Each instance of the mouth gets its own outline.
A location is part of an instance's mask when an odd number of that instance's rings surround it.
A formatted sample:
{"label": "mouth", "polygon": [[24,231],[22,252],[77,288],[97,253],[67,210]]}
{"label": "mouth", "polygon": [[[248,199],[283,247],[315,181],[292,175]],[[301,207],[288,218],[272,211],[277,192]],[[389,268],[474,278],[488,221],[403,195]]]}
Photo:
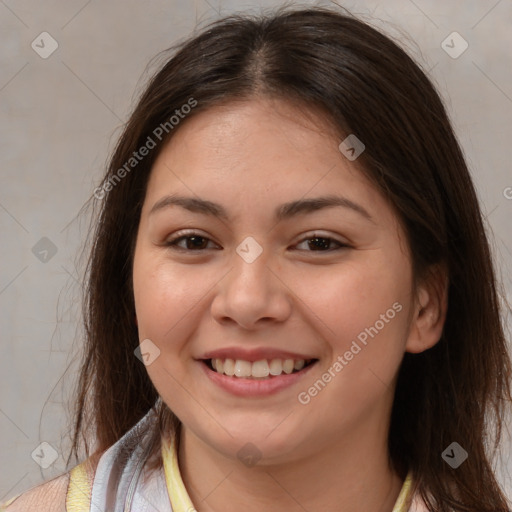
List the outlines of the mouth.
{"label": "mouth", "polygon": [[257,399],[267,397],[281,392],[287,388],[291,389],[297,386],[299,382],[320,363],[320,359],[312,357],[312,353],[286,350],[276,347],[243,347],[232,345],[210,351],[202,354],[196,361],[209,383],[213,384],[215,389],[240,397]]}
{"label": "mouth", "polygon": [[209,382],[214,384],[216,388],[235,396],[239,397],[255,399],[267,397],[281,392],[287,388],[291,388],[304,378],[316,365],[320,361],[316,359],[260,359],[252,361],[241,359],[219,358],[210,358],[197,360]]}
{"label": "mouth", "polygon": [[223,376],[231,377],[235,379],[260,380],[270,380],[282,376],[290,375],[302,372],[319,360],[317,359],[281,359],[277,358],[271,359],[262,359],[255,361],[249,361],[241,359],[221,358],[212,358],[210,359],[203,359],[202,363],[206,365],[210,371]]}

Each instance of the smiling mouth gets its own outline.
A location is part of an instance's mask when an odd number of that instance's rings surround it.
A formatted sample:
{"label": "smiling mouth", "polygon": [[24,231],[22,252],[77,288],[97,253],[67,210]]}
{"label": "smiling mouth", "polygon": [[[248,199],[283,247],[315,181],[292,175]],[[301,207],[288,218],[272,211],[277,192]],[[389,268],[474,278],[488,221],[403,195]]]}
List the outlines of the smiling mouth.
{"label": "smiling mouth", "polygon": [[201,361],[211,370],[219,374],[240,379],[262,380],[271,379],[283,375],[288,375],[297,373],[315,363],[319,359],[264,359],[252,362],[238,359],[225,359],[216,358],[212,359],[205,359]]}

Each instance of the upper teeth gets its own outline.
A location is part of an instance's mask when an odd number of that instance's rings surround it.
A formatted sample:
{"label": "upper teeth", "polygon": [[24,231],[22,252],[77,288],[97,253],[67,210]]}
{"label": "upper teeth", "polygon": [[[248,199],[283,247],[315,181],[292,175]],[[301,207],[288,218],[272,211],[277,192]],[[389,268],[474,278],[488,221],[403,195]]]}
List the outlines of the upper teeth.
{"label": "upper teeth", "polygon": [[289,374],[296,370],[302,369],[305,365],[305,359],[296,360],[292,359],[273,359],[269,361],[265,359],[253,362],[245,361],[247,360],[221,359],[217,358],[211,360],[212,367],[217,373],[244,378],[254,377],[257,378],[264,378],[270,375],[277,376],[283,373]]}

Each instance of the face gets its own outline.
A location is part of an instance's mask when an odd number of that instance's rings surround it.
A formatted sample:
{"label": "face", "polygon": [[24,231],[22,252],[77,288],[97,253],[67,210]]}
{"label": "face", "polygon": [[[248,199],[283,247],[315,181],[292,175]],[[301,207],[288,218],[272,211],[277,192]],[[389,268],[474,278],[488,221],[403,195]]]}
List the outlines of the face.
{"label": "face", "polygon": [[411,326],[415,306],[411,266],[405,236],[391,206],[357,167],[357,161],[349,161],[338,148],[340,141],[320,118],[306,118],[294,107],[283,102],[260,99],[213,108],[186,120],[160,154],[152,170],[142,211],[134,255],[133,280],[139,338],[150,354],[146,370],[162,398],[196,440],[231,458],[247,443],[252,442],[263,456],[262,463],[290,460],[376,433],[388,421],[393,398],[394,382],[403,354],[414,343]]}

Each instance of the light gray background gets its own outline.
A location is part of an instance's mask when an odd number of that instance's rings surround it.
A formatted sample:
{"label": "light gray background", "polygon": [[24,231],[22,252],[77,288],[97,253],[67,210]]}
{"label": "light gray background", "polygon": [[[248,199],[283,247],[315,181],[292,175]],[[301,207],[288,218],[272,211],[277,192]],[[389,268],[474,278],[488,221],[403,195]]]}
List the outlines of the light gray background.
{"label": "light gray background", "polygon": [[[101,178],[106,159],[148,74],[142,75],[150,58],[208,21],[231,12],[281,5],[276,1],[128,1],[0,0],[0,233],[0,334],[2,354],[0,365],[2,384],[0,391],[0,501],[65,471],[63,455],[69,444],[65,403],[76,380],[76,357],[79,346],[74,340],[78,322],[80,293],[76,256],[87,230],[87,215],[76,215]],[[364,17],[379,18],[373,23],[398,38],[402,29],[418,44],[403,41],[418,61],[429,71],[444,98],[472,170],[494,240],[494,250],[510,302],[512,295],[512,234],[510,227],[512,204],[510,149],[512,130],[512,0],[389,0],[385,2],[363,0],[339,2]],[[30,456],[43,440],[53,446],[60,456],[48,469],[41,469]],[[45,30],[59,43],[57,51],[44,60],[30,47],[33,40]],[[469,48],[455,60],[440,47],[443,40],[455,30],[469,43]],[[58,250],[45,264],[31,250],[42,237],[48,237]],[[504,465],[499,474],[512,497],[511,462],[509,445],[503,447]]]}

